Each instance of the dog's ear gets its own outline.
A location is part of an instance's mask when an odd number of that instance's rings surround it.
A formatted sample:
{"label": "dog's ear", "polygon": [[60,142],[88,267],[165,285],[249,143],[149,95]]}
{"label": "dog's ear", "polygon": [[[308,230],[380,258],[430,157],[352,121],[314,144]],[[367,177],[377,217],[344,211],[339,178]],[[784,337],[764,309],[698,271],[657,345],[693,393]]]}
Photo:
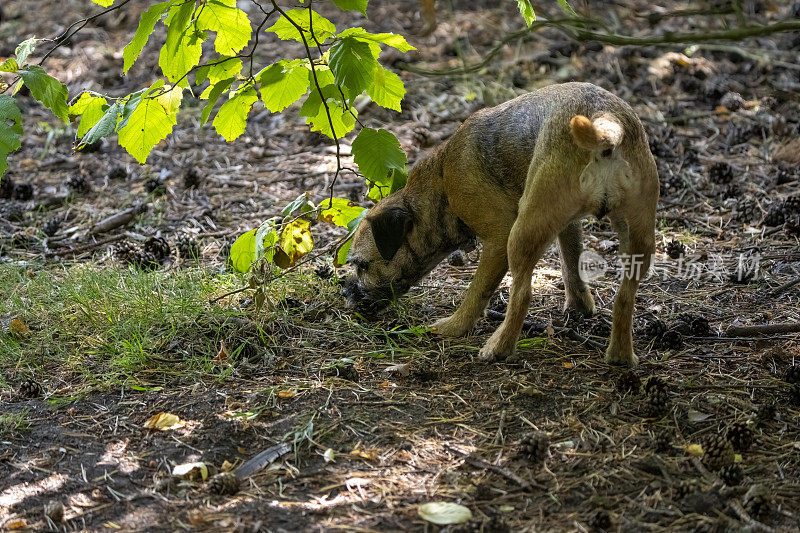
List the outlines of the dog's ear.
{"label": "dog's ear", "polygon": [[377,247],[382,257],[387,261],[392,259],[402,245],[411,229],[413,224],[413,217],[407,210],[401,207],[391,207],[381,212],[374,217],[370,219],[373,236]]}

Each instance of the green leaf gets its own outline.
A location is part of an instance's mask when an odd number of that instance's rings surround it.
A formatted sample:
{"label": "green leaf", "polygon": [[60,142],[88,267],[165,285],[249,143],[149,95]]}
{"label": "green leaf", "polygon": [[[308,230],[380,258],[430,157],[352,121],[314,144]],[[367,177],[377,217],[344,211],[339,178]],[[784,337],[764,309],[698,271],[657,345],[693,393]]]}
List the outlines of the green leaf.
{"label": "green leaf", "polygon": [[35,50],[36,46],[40,39],[33,38],[29,38],[18,45],[15,50],[15,56],[19,65],[24,64],[29,55]]}
{"label": "green leaf", "polygon": [[294,200],[285,206],[282,211],[282,215],[285,217],[290,217],[294,212],[299,210],[301,214],[309,212],[314,209],[314,204],[310,200],[310,193],[305,192],[301,194]]}
{"label": "green leaf", "polygon": [[239,272],[244,273],[248,272],[255,259],[255,247],[257,229],[253,229],[238,237],[235,242],[231,245],[230,260],[232,267]]}
{"label": "green leaf", "polygon": [[399,112],[401,111],[401,103],[405,94],[405,88],[401,79],[394,73],[386,69],[376,62],[373,77],[373,83],[365,89],[367,93],[373,101],[382,107],[392,109]]}
{"label": "green leaf", "polygon": [[347,11],[357,11],[361,12],[366,17],[366,11],[367,5],[369,0],[333,0],[335,5],[341,9]]}
{"label": "green leaf", "polygon": [[19,66],[17,61],[13,58],[8,58],[0,64],[0,72],[4,72],[15,73],[19,70]]}
{"label": "green leaf", "polygon": [[[121,118],[116,125],[116,130],[118,131],[126,126],[131,115],[135,110],[144,96],[148,89],[143,89],[129,95],[121,101],[121,109],[120,107]],[[151,89],[161,81],[163,86],[163,80],[158,80]]]}
{"label": "green leaf", "polygon": [[361,215],[365,208],[359,206],[355,203],[347,199],[339,198],[325,199],[321,204],[322,209],[318,219],[342,227],[348,227],[349,223]]}
{"label": "green leaf", "polygon": [[359,27],[349,28],[341,32],[337,37],[342,38],[351,37],[364,42],[370,43],[381,44],[393,47],[404,53],[412,50],[416,50],[415,46],[410,45],[403,36],[391,33],[387,33],[373,34],[368,32],[364,29]]}
{"label": "green leaf", "polygon": [[299,60],[288,61],[282,60],[262,70],[256,77],[260,84],[259,93],[264,104],[271,112],[279,112],[295,102],[307,92],[309,85],[309,78],[308,71],[303,61]]}
{"label": "green leaf", "polygon": [[98,5],[102,7],[110,7],[114,2],[114,0],[90,0],[93,2]]}
{"label": "green leaf", "polygon": [[177,114],[181,99],[183,89],[179,87],[173,87],[168,91],[156,97],[143,97],[131,114],[125,126],[118,130],[118,141],[121,146],[138,161],[143,164],[154,147],[169,134],[177,123]]}
{"label": "green leaf", "polygon": [[7,156],[12,152],[20,148],[21,144],[20,137],[22,133],[22,115],[13,97],[8,95],[0,95],[0,178],[7,169]]}
{"label": "green leaf", "polygon": [[302,43],[303,39],[294,24],[302,28],[309,46],[316,44],[310,29],[313,21],[313,35],[319,43],[323,43],[332,35],[336,33],[336,27],[332,22],[310,9],[293,9],[285,11],[285,14],[280,17],[276,23],[266,30],[273,32],[282,40],[294,40]]}
{"label": "green leaf", "polygon": [[[207,78],[210,84],[204,93],[210,90],[210,87],[214,85],[219,81],[237,76],[242,68],[242,62],[240,58],[231,57],[218,60],[212,65],[206,65],[198,68],[196,75],[195,83],[198,85],[202,84]],[[200,98],[206,98],[202,94]]]}
{"label": "green leaf", "polygon": [[[566,0],[557,0],[562,10],[567,15],[572,18],[578,18],[578,15]],[[524,0],[519,0],[517,1],[521,2]]]}
{"label": "green leaf", "polygon": [[259,227],[255,236],[255,261],[262,258],[269,262],[272,262],[276,251],[275,246],[278,239],[278,235],[275,227],[274,220],[268,220]]}
{"label": "green leaf", "polygon": [[373,188],[370,192],[370,197],[378,194],[378,199],[389,194],[400,187],[406,172],[406,155],[395,136],[387,130],[381,129],[363,128],[353,142],[352,147],[353,159],[366,179],[373,184]]}
{"label": "green leaf", "polygon": [[[311,125],[311,130],[319,132],[331,138],[342,138],[355,127],[355,118],[356,110],[351,107],[348,111],[338,104],[338,100],[341,96],[336,85],[331,84],[321,88],[328,105],[328,113],[326,110],[319,92],[314,88],[300,109],[300,116],[306,117],[306,122]],[[328,115],[330,111],[330,121]]]}
{"label": "green leaf", "polygon": [[215,104],[223,92],[227,91],[233,83],[234,78],[228,78],[230,79],[218,81],[211,89],[207,97],[208,101],[201,114],[201,125],[204,125],[208,120]]}
{"label": "green leaf", "polygon": [[382,181],[375,182],[368,192],[368,197],[376,202],[403,188],[406,184],[408,175],[406,170],[396,169],[392,169],[386,179]]}
{"label": "green leaf", "polygon": [[138,58],[154,29],[156,23],[169,8],[171,3],[169,0],[152,5],[152,6],[142,13],[139,24],[132,40],[123,50],[123,72],[125,75]]}
{"label": "green leaf", "polygon": [[246,89],[237,93],[222,105],[213,121],[213,125],[216,130],[226,141],[231,142],[240,136],[245,130],[247,117],[253,105],[258,99],[256,92],[252,87]]}
{"label": "green leaf", "polygon": [[373,73],[377,64],[376,58],[369,44],[360,41],[354,38],[345,37],[331,47],[328,64],[335,77],[337,83],[348,88],[352,96],[356,96],[364,91],[372,82]]}
{"label": "green leaf", "polygon": [[109,136],[115,132],[120,112],[120,108],[119,104],[115,103],[107,109],[102,117],[88,130],[79,143],[79,148],[87,144],[91,144],[101,139]]}
{"label": "green leaf", "polygon": [[62,83],[48,74],[39,65],[30,65],[18,71],[24,84],[28,87],[32,96],[54,112],[56,116],[65,122],[68,121],[67,99],[68,93],[66,86]]}
{"label": "green leaf", "polygon": [[313,248],[313,239],[310,230],[310,221],[302,219],[298,219],[291,222],[284,227],[278,243],[281,250],[288,258],[288,264],[285,266],[278,261],[278,255],[275,256],[276,264],[282,268],[295,265],[300,258],[310,252]]}
{"label": "green leaf", "polygon": [[352,238],[356,230],[363,219],[368,212],[369,211],[365,209],[354,219],[347,223],[348,233],[345,239],[336,251],[334,262],[334,266],[337,267],[344,265],[347,261],[349,252],[352,242]]}
{"label": "green leaf", "polygon": [[[190,25],[195,5],[195,1],[187,1],[170,9],[166,22],[169,27],[165,43],[161,50],[159,57],[159,67],[170,82],[175,83],[199,63],[202,53],[202,47],[203,35]],[[188,81],[184,79],[181,86],[188,86]]]}
{"label": "green leaf", "polygon": [[236,7],[236,0],[209,0],[203,7],[198,16],[197,23],[200,28],[209,30],[217,33],[214,45],[217,52],[223,55],[234,55],[239,53],[249,42],[252,32],[251,23],[246,13]]}
{"label": "green leaf", "polygon": [[107,101],[104,97],[86,92],[83,92],[75,103],[69,107],[69,114],[75,116],[80,116],[80,123],[76,134],[77,138],[83,138],[90,129],[96,125],[98,121],[102,119],[109,107]]}

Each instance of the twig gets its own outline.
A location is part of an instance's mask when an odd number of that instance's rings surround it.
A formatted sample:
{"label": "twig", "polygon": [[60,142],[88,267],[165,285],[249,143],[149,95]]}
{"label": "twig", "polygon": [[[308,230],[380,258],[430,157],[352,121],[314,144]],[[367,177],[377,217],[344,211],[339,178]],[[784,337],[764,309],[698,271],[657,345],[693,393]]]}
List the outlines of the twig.
{"label": "twig", "polygon": [[69,254],[73,255],[77,255],[94,250],[103,246],[120,240],[124,238],[125,234],[118,234],[99,241],[76,248],[72,248],[67,250],[46,252],[48,253],[45,255],[54,256],[60,256]]}
{"label": "twig", "polygon": [[795,333],[800,332],[800,322],[789,322],[785,323],[765,324],[749,326],[737,326],[731,327],[726,330],[725,335],[729,337],[749,337],[763,335],[789,333]]}
{"label": "twig", "polygon": [[465,452],[449,445],[445,445],[446,449],[462,457],[469,463],[476,467],[492,471],[512,481],[525,490],[529,490],[534,488],[546,491],[550,490],[546,486],[535,482],[529,482],[504,467],[490,463],[476,455]]}
{"label": "twig", "polygon": [[102,220],[91,227],[87,234],[89,236],[98,235],[96,234],[104,233],[125,225],[131,222],[138,215],[145,212],[147,208],[146,204],[139,204],[125,210],[110,216]]}
{"label": "twig", "polygon": [[798,276],[793,279],[787,282],[773,290],[769,294],[770,297],[775,297],[779,295],[797,285],[800,284],[800,276]]}

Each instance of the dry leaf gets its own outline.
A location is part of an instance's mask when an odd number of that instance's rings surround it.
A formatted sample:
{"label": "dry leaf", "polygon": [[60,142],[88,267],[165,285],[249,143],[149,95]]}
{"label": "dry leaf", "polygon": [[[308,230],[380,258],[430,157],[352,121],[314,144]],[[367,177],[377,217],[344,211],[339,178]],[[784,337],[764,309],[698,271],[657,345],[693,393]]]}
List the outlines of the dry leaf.
{"label": "dry leaf", "polygon": [[561,366],[564,368],[568,368],[566,369],[573,368],[575,365],[571,362],[562,362]]}
{"label": "dry leaf", "polygon": [[282,390],[277,393],[278,397],[284,399],[288,399],[292,398],[297,394],[293,391],[286,390]]}
{"label": "dry leaf", "polygon": [[377,461],[378,457],[378,450],[376,449],[364,450],[356,448],[350,452],[350,456],[356,458],[360,458],[369,461]]}
{"label": "dry leaf", "polygon": [[18,529],[24,528],[28,527],[24,519],[20,519],[9,522],[4,526],[8,529]]}
{"label": "dry leaf", "polygon": [[205,481],[209,476],[209,464],[202,462],[194,462],[190,463],[187,463],[175,466],[172,472],[172,475],[178,477],[186,478],[193,481]]}
{"label": "dry leaf", "polygon": [[463,523],[472,519],[472,512],[466,507],[458,504],[447,502],[432,502],[421,505],[418,509],[418,514],[425,520],[438,525],[446,525]]}
{"label": "dry leaf", "polygon": [[13,318],[10,322],[9,326],[12,332],[17,335],[26,335],[31,333],[31,330],[25,322],[18,318]]}
{"label": "dry leaf", "polygon": [[162,412],[152,416],[142,425],[147,429],[157,429],[162,431],[180,428],[185,425],[185,421],[182,421],[178,416],[168,413]]}
{"label": "dry leaf", "polygon": [[696,457],[702,457],[703,453],[703,447],[699,444],[689,444],[684,447],[685,452],[690,455]]}
{"label": "dry leaf", "polygon": [[324,452],[323,457],[326,463],[331,462],[335,462],[335,458],[334,460],[335,455],[334,451],[329,448]]}
{"label": "dry leaf", "polygon": [[219,350],[216,356],[211,360],[215,364],[224,364],[228,362],[229,357],[229,353],[225,344],[223,340],[222,342],[221,340]]}
{"label": "dry leaf", "polygon": [[228,472],[232,470],[233,470],[234,466],[233,464],[226,460],[221,464],[220,470],[223,472]]}

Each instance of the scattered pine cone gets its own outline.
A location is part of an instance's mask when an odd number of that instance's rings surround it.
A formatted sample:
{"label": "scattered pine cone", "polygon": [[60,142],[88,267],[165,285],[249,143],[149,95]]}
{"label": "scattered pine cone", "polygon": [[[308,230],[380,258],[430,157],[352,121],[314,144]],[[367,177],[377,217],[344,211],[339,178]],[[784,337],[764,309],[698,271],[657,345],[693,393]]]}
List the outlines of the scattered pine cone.
{"label": "scattered pine cone", "polygon": [[539,465],[543,464],[547,456],[550,444],[550,438],[545,432],[539,431],[535,431],[525,435],[522,439],[519,445],[519,453],[530,460],[535,465]]}
{"label": "scattered pine cone", "polygon": [[606,531],[612,529],[613,525],[613,521],[609,513],[604,509],[599,509],[591,515],[587,521],[587,525],[594,531],[601,530]]}
{"label": "scattered pine cone", "polygon": [[448,264],[452,266],[461,267],[466,265],[467,261],[466,254],[461,250],[456,250],[450,254],[447,258]]}
{"label": "scattered pine cone", "polygon": [[190,259],[198,260],[201,255],[200,251],[200,247],[197,241],[191,235],[183,234],[176,239],[176,248],[180,257],[185,260]]}
{"label": "scattered pine cone", "polygon": [[667,383],[657,376],[652,376],[644,383],[645,403],[644,407],[645,413],[648,417],[657,417],[662,415],[668,411],[670,402],[669,391]]}
{"label": "scattered pine cone", "polygon": [[166,187],[163,180],[159,177],[155,176],[151,176],[144,181],[144,187],[147,192],[156,196],[162,195],[166,193]]}
{"label": "scattered pine cone", "polygon": [[800,365],[792,365],[787,368],[785,373],[784,380],[788,383],[792,384],[796,384],[800,383]]}
{"label": "scattered pine cone", "polygon": [[675,350],[681,350],[684,346],[684,342],[683,335],[677,329],[669,329],[660,336],[657,340],[658,346],[664,349]]}
{"label": "scattered pine cone", "polygon": [[195,188],[199,186],[202,180],[201,176],[195,168],[190,168],[184,175],[183,181],[185,189]]}
{"label": "scattered pine cone", "polygon": [[775,172],[775,185],[782,185],[790,182],[795,180],[797,176],[797,172],[796,168],[785,166],[779,166]]}
{"label": "scattered pine cone", "polygon": [[702,490],[702,485],[699,480],[695,479],[689,479],[680,481],[675,488],[675,499],[679,500],[691,494],[693,494]]}
{"label": "scattered pine cone", "polygon": [[720,105],[726,108],[731,111],[736,111],[744,107],[745,101],[739,93],[735,92],[728,92],[722,97],[720,101]]}
{"label": "scattered pine cone", "polygon": [[18,183],[14,185],[13,192],[13,198],[19,201],[28,201],[32,199],[34,195],[34,191],[33,186],[29,183]]}
{"label": "scattered pine cone", "polygon": [[784,229],[788,234],[793,235],[800,235],[800,215],[795,215],[788,218],[784,225]]}
{"label": "scattered pine cone", "polygon": [[731,183],[726,186],[722,193],[723,199],[735,198],[739,198],[742,193],[741,189],[737,183]]}
{"label": "scattered pine cone", "polygon": [[605,338],[609,336],[611,332],[611,326],[606,320],[598,319],[594,321],[589,329],[589,334],[593,336]]}
{"label": "scattered pine cone", "polygon": [[747,223],[756,221],[760,219],[762,215],[762,213],[757,202],[745,198],[738,200],[735,206],[735,213],[738,220]]}
{"label": "scattered pine cone", "polygon": [[62,224],[63,220],[57,217],[49,220],[45,222],[42,226],[42,231],[46,236],[51,237],[55,235],[59,230]]}
{"label": "scattered pine cone", "polygon": [[689,313],[681,313],[677,318],[674,328],[682,334],[684,335],[697,336],[707,336],[711,335],[711,329],[709,321],[706,317]]}
{"label": "scattered pine cone", "polygon": [[664,453],[668,452],[672,450],[672,441],[673,431],[669,430],[662,430],[657,432],[654,436],[652,440],[655,451],[659,453]]}
{"label": "scattered pine cone", "polygon": [[748,514],[753,518],[757,519],[767,514],[772,507],[772,497],[766,486],[757,484],[750,487],[743,499],[743,505]]}
{"label": "scattered pine cone", "polygon": [[728,277],[728,281],[735,284],[747,284],[756,277],[756,270],[751,266],[744,264],[741,265],[737,265],[733,272],[732,271]]}
{"label": "scattered pine cone", "polygon": [[731,443],[735,451],[740,452],[745,452],[749,450],[753,443],[755,437],[753,431],[745,421],[738,421],[733,423],[726,429],[725,436]]}
{"label": "scattered pine cone", "polygon": [[646,323],[644,330],[644,334],[650,339],[657,339],[666,332],[668,328],[665,322],[657,318],[654,318]]}
{"label": "scattered pine cone", "polygon": [[19,395],[26,398],[38,398],[44,395],[44,389],[40,383],[33,378],[27,378],[19,385]]}
{"label": "scattered pine cone", "polygon": [[116,245],[114,249],[114,253],[118,260],[127,265],[144,270],[152,270],[157,268],[161,263],[152,252],[144,251],[139,249],[126,240]]}
{"label": "scattered pine cone", "polygon": [[626,370],[617,378],[616,385],[619,392],[623,393],[632,392],[635,394],[639,393],[641,386],[641,379],[633,370]]}
{"label": "scattered pine cone", "polygon": [[0,199],[11,199],[13,195],[14,187],[14,181],[10,177],[6,176],[2,176],[0,179]]}
{"label": "scattered pine cone", "polygon": [[686,248],[684,244],[676,240],[671,240],[667,245],[666,249],[666,253],[670,258],[674,259],[678,259],[685,254]]}
{"label": "scattered pine cone", "polygon": [[763,222],[765,226],[775,227],[783,225],[786,219],[786,214],[784,210],[783,205],[779,204],[775,204],[770,207],[765,216]]}
{"label": "scattered pine cone", "polygon": [[731,464],[720,469],[718,474],[725,484],[729,486],[737,486],[742,483],[744,476],[742,468],[736,464]]}
{"label": "scattered pine cone", "polygon": [[171,249],[167,240],[162,237],[149,237],[144,245],[144,251],[153,255],[157,261],[162,262],[169,257],[171,253]]}
{"label": "scattered pine cone", "polygon": [[233,495],[237,493],[239,489],[239,479],[231,472],[222,472],[211,477],[208,481],[208,489],[211,493],[219,495]]}
{"label": "scattered pine cone", "polygon": [[719,435],[713,434],[703,439],[701,443],[703,450],[702,463],[710,470],[717,471],[724,467],[734,464],[735,456],[735,452],[733,446],[729,440]]}
{"label": "scattered pine cone", "polygon": [[325,280],[329,279],[334,276],[334,271],[330,264],[325,263],[317,267],[314,271],[316,275],[320,278]]}
{"label": "scattered pine cone", "polygon": [[127,169],[121,166],[114,166],[109,172],[107,177],[111,180],[124,180],[128,178],[128,173]]}
{"label": "scattered pine cone", "polygon": [[756,416],[756,422],[761,425],[774,420],[776,413],[776,406],[774,402],[765,402],[760,405],[757,411]]}
{"label": "scattered pine cone", "polygon": [[666,196],[674,195],[686,188],[686,181],[678,174],[673,173],[670,171],[666,171],[664,172],[659,172],[660,189],[661,195]]}
{"label": "scattered pine cone", "polygon": [[710,167],[708,173],[709,179],[712,183],[721,184],[729,184],[733,179],[733,171],[731,165],[726,162],[717,162]]}
{"label": "scattered pine cone", "polygon": [[784,213],[787,217],[795,215],[800,214],[800,195],[795,194],[787,198],[783,201],[782,206]]}
{"label": "scattered pine cone", "polygon": [[69,177],[65,182],[66,187],[72,191],[77,193],[82,194],[88,193],[91,189],[91,185],[90,183],[83,174],[77,174]]}

